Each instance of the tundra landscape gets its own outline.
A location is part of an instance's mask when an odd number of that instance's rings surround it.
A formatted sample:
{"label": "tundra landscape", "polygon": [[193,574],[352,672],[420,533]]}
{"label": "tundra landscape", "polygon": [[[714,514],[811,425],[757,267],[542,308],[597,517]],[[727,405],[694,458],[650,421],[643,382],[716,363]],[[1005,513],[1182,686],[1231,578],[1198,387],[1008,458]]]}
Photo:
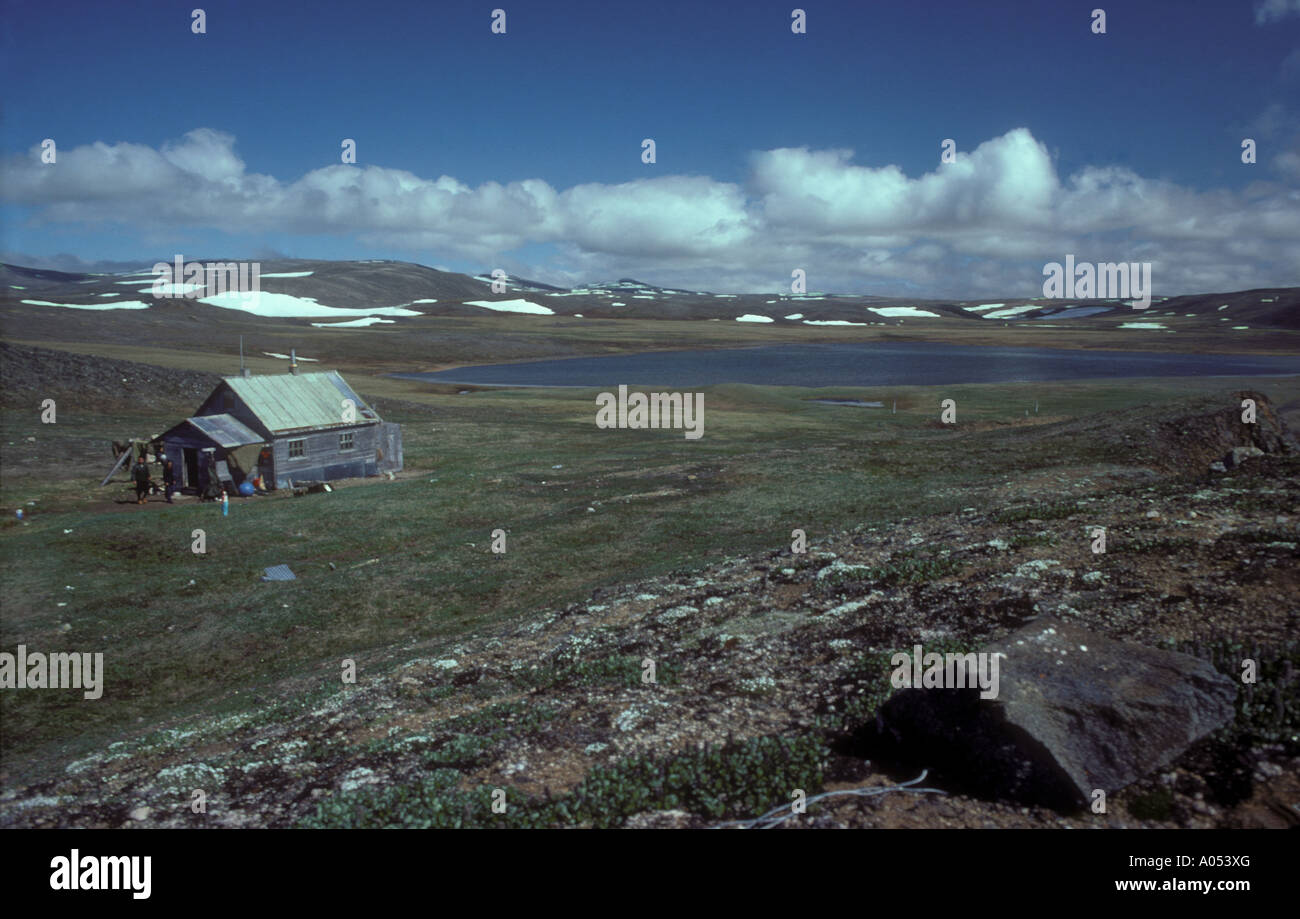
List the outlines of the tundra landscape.
{"label": "tundra landscape", "polygon": [[[1141,315],[1118,303],[1078,319],[1039,321],[1060,308],[1029,299],[1014,324],[981,316],[980,304],[817,298],[654,295],[639,315],[609,316],[629,281],[572,295],[513,280],[495,296],[490,281],[401,263],[264,263],[264,302],[310,299],[342,309],[407,309],[394,322],[341,329],[175,297],[143,310],[69,309],[54,326],[40,300],[98,307],[141,286],[113,275],[79,277],[6,266],[3,442],[4,644],[56,652],[105,647],[104,695],[90,704],[78,693],[6,692],[3,821],[10,826],[703,826],[761,818],[794,789],[846,793],[809,808],[807,826],[1281,826],[1296,825],[1297,421],[1297,289],[1265,290],[1166,299]],[[418,373],[462,376],[477,361],[651,354],[682,347],[751,355],[758,346],[935,343],[1092,350],[1112,363],[1138,349],[1168,357],[1207,354],[1215,340],[1231,359],[1291,360],[1291,374],[815,388],[729,383],[702,386],[705,435],[599,427],[597,390],[430,382]],[[1085,630],[1120,663],[1139,648],[1174,652],[1159,724],[1140,710],[1150,691],[1095,703],[1106,727],[1047,760],[1111,756],[1111,744],[1135,751],[1102,816],[1046,779],[1020,787],[972,755],[937,749],[907,712],[896,730],[877,723],[894,687],[890,656],[917,645],[967,653],[1052,625]],[[103,488],[111,435],[150,437],[186,415],[238,362],[238,329],[254,374],[286,374],[287,353],[341,371],[365,401],[403,428],[406,465],[396,476],[341,480],[330,493],[275,492],[236,500],[228,516],[192,497],[135,507],[124,474]],[[735,321],[738,315],[789,315],[793,303],[809,318],[857,317],[857,327]],[[928,771],[927,792],[865,796]],[[1240,657],[1259,661],[1259,683],[1240,684]],[[469,299],[549,310],[532,314],[466,305]],[[263,583],[262,569],[286,564],[297,580]],[[1009,743],[997,734],[974,741],[990,757]],[[39,423],[44,398],[59,405],[58,424]],[[511,810],[493,813],[491,790],[506,789]],[[187,806],[194,788],[207,794],[206,814]],[[1031,762],[1039,755],[1026,744],[1005,755]],[[355,684],[340,678],[342,660],[356,662]],[[935,316],[863,319],[906,309]],[[942,422],[942,400],[955,401],[956,422]],[[206,530],[206,552],[193,552],[193,530]]]}
{"label": "tundra landscape", "polygon": [[[1006,2],[979,9],[614,5],[602,19],[575,4],[435,11],[394,1],[302,11],[223,4],[190,10],[151,0],[128,12],[77,6],[74,32],[51,10],[12,6],[0,186],[0,829],[97,830],[107,852],[126,831],[240,829],[1022,829],[1175,830],[1235,857],[1258,830],[1300,828],[1300,135],[1294,106],[1300,9],[1293,0],[1214,4],[1204,21],[1160,0],[1122,11]],[[54,52],[103,66],[31,78]],[[75,891],[75,853],[40,884]],[[104,49],[144,39],[157,57],[121,60]],[[1088,833],[1132,854],[1134,833]],[[1214,39],[1214,74],[1190,62]],[[1127,875],[1087,865],[1095,887]],[[1050,858],[1031,832],[1026,866]],[[142,98],[158,121],[123,117]]]}

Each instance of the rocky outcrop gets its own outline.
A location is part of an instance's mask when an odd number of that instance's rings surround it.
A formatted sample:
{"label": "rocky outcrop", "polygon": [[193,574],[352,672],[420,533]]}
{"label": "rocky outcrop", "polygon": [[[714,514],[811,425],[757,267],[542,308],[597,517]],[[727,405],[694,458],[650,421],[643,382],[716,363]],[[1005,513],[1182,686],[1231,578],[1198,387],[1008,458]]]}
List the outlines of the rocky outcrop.
{"label": "rocky outcrop", "polygon": [[1097,789],[1109,794],[1170,763],[1191,744],[1232,719],[1237,687],[1208,663],[1191,656],[1113,640],[1059,620],[1044,617],[985,647],[982,653],[999,655],[997,698],[981,699],[979,689],[907,689],[894,694],[882,708],[874,728],[895,757],[934,766],[980,794],[1057,807],[1080,806],[1093,800]]}
{"label": "rocky outcrop", "polygon": [[[1300,445],[1265,394],[1250,390],[1242,390],[1227,394],[1227,399],[1217,400],[1218,406],[1206,404],[1177,417],[1161,419],[1154,426],[1152,437],[1163,467],[1169,470],[1205,470],[1212,462],[1221,461],[1229,470],[1246,458],[1268,454],[1281,454],[1300,451]],[[1254,403],[1254,421],[1244,421],[1246,399]]]}
{"label": "rocky outcrop", "polygon": [[[1038,438],[1086,438],[1122,455],[1124,463],[1144,467],[1163,474],[1181,477],[1202,477],[1213,463],[1224,463],[1225,469],[1231,468],[1234,457],[1245,456],[1239,449],[1260,451],[1249,455],[1279,455],[1300,453],[1300,443],[1267,395],[1254,390],[1229,390],[1175,402],[1137,407],[1047,425],[1023,435],[1028,442]],[[1242,403],[1253,401],[1253,422],[1249,411]]]}

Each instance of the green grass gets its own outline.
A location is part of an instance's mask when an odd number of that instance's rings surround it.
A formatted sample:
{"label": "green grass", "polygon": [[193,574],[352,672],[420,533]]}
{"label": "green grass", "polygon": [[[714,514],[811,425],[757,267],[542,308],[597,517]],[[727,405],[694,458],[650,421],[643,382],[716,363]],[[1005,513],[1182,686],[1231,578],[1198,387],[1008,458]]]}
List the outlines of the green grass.
{"label": "green grass", "polygon": [[305,828],[441,828],[486,827],[525,828],[564,826],[617,827],[631,815],[652,810],[680,809],[710,820],[755,817],[780,804],[790,802],[795,789],[810,795],[821,789],[829,749],[816,738],[786,739],[768,736],[688,751],[667,757],[632,756],[612,765],[594,767],[570,793],[553,797],[522,796],[516,789],[505,790],[503,810],[493,808],[495,788],[464,785],[460,771],[436,767],[421,783],[365,788],[332,796],[298,824]]}
{"label": "green grass", "polygon": [[1168,788],[1156,788],[1134,796],[1129,803],[1129,811],[1136,818],[1140,820],[1149,820],[1162,821],[1170,819],[1174,800],[1172,790]]}
{"label": "green grass", "polygon": [[[187,717],[238,710],[253,693],[280,694],[286,685],[338,685],[341,659],[355,658],[364,678],[431,648],[548,606],[580,601],[598,586],[704,567],[723,557],[787,547],[791,529],[804,528],[812,540],[839,530],[963,508],[973,502],[969,489],[1007,481],[1023,471],[1080,466],[1110,449],[1087,438],[1022,438],[995,425],[1023,422],[1026,401],[1057,417],[1165,401],[1187,394],[1171,383],[809,390],[735,385],[706,388],[704,439],[688,442],[678,432],[595,429],[594,390],[492,390],[462,396],[364,375],[351,381],[364,393],[419,402],[385,409],[386,418],[403,423],[408,477],[341,488],[330,494],[236,501],[226,519],[211,505],[104,507],[121,488],[97,488],[111,461],[105,443],[111,437],[162,430],[178,416],[171,408],[148,415],[60,408],[59,424],[44,427],[23,407],[0,411],[0,571],[0,648],[105,653],[105,696],[89,702],[73,691],[0,693],[4,768],[31,781],[67,760]],[[874,584],[906,584],[943,575],[946,562],[903,558],[870,573]],[[594,670],[543,675],[573,682],[631,680],[631,664],[611,661]],[[899,402],[899,413],[809,404],[822,394]],[[285,563],[299,580],[272,584],[258,581],[263,567]],[[959,425],[938,424],[938,399],[957,398]],[[506,554],[490,552],[491,530],[508,531]],[[207,554],[190,552],[193,529],[206,530]],[[19,505],[30,511],[24,526],[12,516]],[[673,678],[660,662],[660,682]]]}
{"label": "green grass", "polygon": [[[1300,641],[1291,641],[1272,646],[1260,647],[1227,640],[1195,642],[1169,643],[1171,648],[1209,661],[1218,671],[1232,680],[1238,688],[1235,704],[1235,718],[1230,729],[1249,735],[1253,743],[1278,744],[1291,756],[1300,755],[1300,668]],[[1247,683],[1243,680],[1245,660],[1255,661],[1254,683]]]}
{"label": "green grass", "polygon": [[[836,704],[836,711],[818,715],[815,722],[817,728],[833,738],[843,738],[873,720],[878,709],[896,691],[891,679],[895,667],[892,662],[893,654],[903,651],[911,656],[913,648],[871,651],[855,656],[839,678],[840,684],[851,687]],[[977,649],[971,642],[952,638],[924,642],[924,652],[944,655],[976,653]]]}

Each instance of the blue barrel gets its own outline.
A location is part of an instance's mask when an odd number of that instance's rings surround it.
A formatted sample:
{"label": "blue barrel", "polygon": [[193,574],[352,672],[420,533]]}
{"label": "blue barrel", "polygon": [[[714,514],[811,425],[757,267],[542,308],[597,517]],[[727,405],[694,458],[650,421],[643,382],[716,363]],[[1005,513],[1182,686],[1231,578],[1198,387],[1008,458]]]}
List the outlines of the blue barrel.
{"label": "blue barrel", "polygon": [[238,490],[240,495],[245,496],[251,496],[255,495],[255,489],[252,483],[248,481],[244,481],[239,486]]}

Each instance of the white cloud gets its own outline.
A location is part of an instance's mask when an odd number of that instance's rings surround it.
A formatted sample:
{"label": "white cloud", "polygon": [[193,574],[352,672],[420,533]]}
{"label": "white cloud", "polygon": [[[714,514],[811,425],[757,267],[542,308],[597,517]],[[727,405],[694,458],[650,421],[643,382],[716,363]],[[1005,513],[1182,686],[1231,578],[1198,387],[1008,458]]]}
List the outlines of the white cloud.
{"label": "white cloud", "polygon": [[[539,179],[470,186],[451,176],[428,178],[378,165],[322,167],[289,182],[248,171],[229,134],[202,128],[156,150],[139,144],[99,142],[60,151],[57,165],[41,164],[38,149],[0,161],[0,188],[6,202],[31,208],[33,222],[118,226],[149,235],[202,227],[238,236],[262,232],[343,237],[365,246],[475,260],[560,285],[618,276],[647,277],[659,284],[694,290],[787,292],[791,268],[804,268],[816,289],[938,296],[1036,296],[1042,285],[1041,266],[1071,252],[1088,261],[1151,261],[1156,288],[1163,293],[1300,283],[1300,151],[1284,148],[1267,161],[1277,181],[1260,181],[1242,191],[1190,189],[1117,166],[1092,164],[1062,178],[1045,145],[1022,127],[959,153],[956,162],[912,178],[895,165],[860,165],[848,150],[776,149],[752,154],[749,178],[742,185],[700,176],[663,176],[615,184],[591,183],[560,190]],[[523,263],[514,252],[545,243],[556,253],[542,264]]]}
{"label": "white cloud", "polygon": [[754,157],[754,184],[761,195],[765,217],[774,224],[826,233],[886,233],[896,236],[902,230],[944,229],[993,223],[1003,226],[1031,228],[1043,225],[1051,215],[1052,200],[1059,187],[1047,150],[1023,127],[984,144],[919,179],[908,179],[897,166],[873,168],[850,165],[850,151],[814,151],[786,148],[759,154]]}
{"label": "white cloud", "polygon": [[1283,19],[1288,16],[1300,14],[1300,0],[1264,0],[1255,4],[1255,25],[1263,25]]}

